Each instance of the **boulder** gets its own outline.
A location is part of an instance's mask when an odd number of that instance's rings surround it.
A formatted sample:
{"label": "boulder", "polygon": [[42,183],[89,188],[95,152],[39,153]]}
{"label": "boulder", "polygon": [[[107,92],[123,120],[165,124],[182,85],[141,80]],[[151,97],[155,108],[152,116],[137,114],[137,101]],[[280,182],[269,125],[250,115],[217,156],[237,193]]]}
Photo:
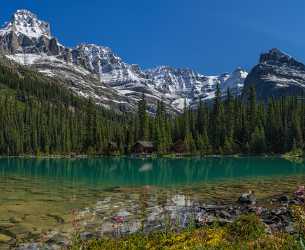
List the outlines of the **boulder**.
{"label": "boulder", "polygon": [[228,212],[224,210],[221,210],[219,214],[219,216],[223,219],[231,219],[232,217],[232,215]]}
{"label": "boulder", "polygon": [[253,191],[249,191],[248,193],[244,193],[239,197],[238,202],[243,205],[255,205],[256,203],[256,197]]}
{"label": "boulder", "polygon": [[284,195],[280,197],[279,196],[278,201],[281,203],[289,203],[289,197],[286,195]]}
{"label": "boulder", "polygon": [[298,188],[294,193],[295,196],[303,198],[305,194],[305,187],[303,186],[299,186]]}
{"label": "boulder", "polygon": [[58,233],[54,235],[53,236],[45,242],[48,244],[55,244],[61,246],[63,246],[64,247],[69,245],[69,240],[64,236]]}

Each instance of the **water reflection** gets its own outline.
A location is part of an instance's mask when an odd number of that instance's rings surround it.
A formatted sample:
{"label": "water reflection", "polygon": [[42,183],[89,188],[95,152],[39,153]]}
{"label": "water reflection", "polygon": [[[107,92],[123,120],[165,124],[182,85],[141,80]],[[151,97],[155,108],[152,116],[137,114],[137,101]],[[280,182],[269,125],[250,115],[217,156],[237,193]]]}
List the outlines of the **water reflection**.
{"label": "water reflection", "polygon": [[1,158],[0,163],[0,225],[10,225],[10,233],[23,237],[25,241],[31,236],[39,237],[53,230],[58,231],[65,235],[70,235],[74,214],[79,214],[83,231],[94,232],[98,235],[113,231],[113,216],[123,217],[125,222],[122,229],[131,232],[143,229],[151,230],[163,223],[165,218],[174,219],[181,225],[185,225],[186,221],[194,215],[201,216],[196,209],[202,204],[208,204],[221,202],[230,204],[238,199],[240,194],[249,190],[255,190],[259,203],[270,199],[273,195],[290,194],[299,186],[304,184],[304,177],[305,171],[304,164],[298,164],[277,158],[218,158],[196,159],[147,159],[111,158],[70,160],[66,159],[27,159],[15,158],[7,159]]}
{"label": "water reflection", "polygon": [[304,164],[293,163],[279,158],[256,158],[218,158],[196,159],[145,159],[115,158],[79,159],[75,160],[65,159],[26,159],[20,158],[0,159],[0,176],[19,176],[35,178],[46,178],[53,181],[62,181],[74,183],[83,183],[87,185],[120,186],[134,186],[153,185],[157,186],[180,185],[192,185],[195,183],[201,183],[226,179],[231,179],[264,176],[282,176],[304,174],[305,172]]}

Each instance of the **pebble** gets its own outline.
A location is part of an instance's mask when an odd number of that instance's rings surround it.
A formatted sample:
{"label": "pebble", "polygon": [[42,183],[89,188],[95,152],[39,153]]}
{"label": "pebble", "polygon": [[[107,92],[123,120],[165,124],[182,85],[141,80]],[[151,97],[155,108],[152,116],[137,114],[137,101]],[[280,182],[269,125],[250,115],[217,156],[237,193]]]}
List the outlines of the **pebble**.
{"label": "pebble", "polygon": [[284,196],[279,197],[278,201],[282,203],[289,203],[289,197],[286,195],[282,195]]}
{"label": "pebble", "polygon": [[3,228],[3,229],[7,229],[15,226],[14,225],[13,223],[6,222],[8,223],[0,223],[0,229]]}
{"label": "pebble", "polygon": [[92,239],[94,236],[94,234],[90,232],[83,232],[81,233],[80,234],[80,239],[84,241],[87,240]]}
{"label": "pebble", "polygon": [[13,239],[9,236],[4,234],[3,234],[0,233],[0,243],[7,243]]}
{"label": "pebble", "polygon": [[[241,194],[236,204],[232,203],[229,205],[207,204],[184,206],[169,206],[161,210],[155,210],[154,219],[145,221],[144,224],[138,219],[131,217],[133,214],[125,210],[121,210],[112,217],[109,216],[107,221],[102,222],[96,221],[86,224],[84,231],[80,235],[80,239],[86,241],[103,235],[122,236],[142,230],[146,233],[156,230],[160,230],[164,229],[164,224],[160,223],[165,215],[166,210],[173,220],[178,222],[176,226],[180,227],[187,226],[190,222],[194,222],[189,219],[193,218],[197,226],[210,225],[217,222],[223,225],[231,223],[242,214],[254,213],[259,216],[266,226],[266,231],[270,233],[276,231],[283,231],[294,234],[295,230],[292,220],[288,204],[302,202],[301,197],[295,197],[291,199],[285,195],[272,200],[276,206],[271,209],[266,207],[256,206],[256,198],[254,192],[250,192]],[[58,249],[69,246],[70,241],[65,235],[55,232],[49,238],[43,246],[43,249],[52,250]],[[38,244],[33,244],[23,245],[23,248],[17,248],[20,250],[40,250],[42,242]],[[100,207],[90,212],[95,213]],[[54,215],[48,215],[54,218]],[[0,235],[0,243],[1,241],[1,233]],[[9,241],[11,239],[5,239]]]}

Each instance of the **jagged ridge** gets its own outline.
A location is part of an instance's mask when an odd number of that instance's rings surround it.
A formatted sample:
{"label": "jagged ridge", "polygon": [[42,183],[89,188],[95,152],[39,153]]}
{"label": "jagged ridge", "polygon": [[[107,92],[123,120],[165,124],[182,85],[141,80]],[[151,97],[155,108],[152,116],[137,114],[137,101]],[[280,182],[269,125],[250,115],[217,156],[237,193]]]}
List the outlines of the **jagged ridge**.
{"label": "jagged ridge", "polygon": [[218,82],[224,92],[228,88],[234,89],[235,94],[240,94],[247,74],[245,70],[239,68],[231,74],[226,73],[219,76],[206,76],[189,69],[177,69],[164,66],[149,70],[143,70],[137,65],[131,65],[124,62],[121,58],[114,54],[110,48],[89,44],[82,44],[74,48],[68,48],[60,44],[57,39],[52,36],[49,24],[38,19],[36,15],[26,10],[18,10],[13,16],[11,21],[0,31],[0,49],[11,59],[19,63],[30,66],[52,77],[59,77],[67,80],[67,87],[73,89],[77,94],[95,99],[97,103],[110,107],[115,107],[123,111],[136,109],[136,103],[144,92],[147,97],[150,109],[153,113],[157,100],[163,100],[169,108],[175,111],[182,111],[185,100],[190,104],[197,102],[199,98],[206,100],[214,97],[215,87]]}
{"label": "jagged ridge", "polygon": [[254,84],[258,95],[261,99],[266,99],[272,96],[277,97],[281,96],[298,95],[302,95],[305,90],[305,65],[295,59],[291,56],[277,49],[272,49],[266,53],[265,53],[260,56],[259,64],[254,67],[249,74],[245,82],[245,89]]}

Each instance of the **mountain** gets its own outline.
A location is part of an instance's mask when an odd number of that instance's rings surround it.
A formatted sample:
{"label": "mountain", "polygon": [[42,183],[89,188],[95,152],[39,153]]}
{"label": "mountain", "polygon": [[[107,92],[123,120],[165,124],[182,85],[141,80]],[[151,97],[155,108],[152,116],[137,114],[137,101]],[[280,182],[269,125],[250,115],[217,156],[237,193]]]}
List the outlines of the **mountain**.
{"label": "mountain", "polygon": [[183,109],[184,104],[184,100],[186,100],[188,104],[197,103],[200,99],[207,100],[214,98],[217,83],[220,84],[221,90],[225,93],[228,87],[237,94],[240,94],[243,86],[244,80],[247,76],[247,72],[241,68],[237,68],[232,74],[227,73],[216,76],[206,76],[189,69],[177,69],[167,66],[163,66],[145,71],[153,82],[155,88],[166,96],[175,98],[172,104],[178,109]]}
{"label": "mountain", "polygon": [[271,96],[277,97],[282,96],[296,95],[300,95],[305,92],[305,65],[297,61],[297,60],[283,52],[277,49],[272,49],[266,53],[265,53],[260,56],[259,64],[254,67],[250,72],[248,76],[245,81],[245,91],[249,86],[253,85],[255,86],[258,97],[262,99],[266,99]]}
{"label": "mountain", "polygon": [[50,26],[47,22],[39,20],[36,15],[27,10],[18,10],[13,16],[10,22],[5,25],[0,31],[0,51],[15,62],[28,66],[42,73],[65,82],[64,86],[72,90],[78,95],[93,98],[95,102],[109,108],[124,111],[136,110],[137,101],[141,98],[142,92],[146,94],[149,110],[155,112],[157,101],[163,100],[170,111],[179,112],[183,109],[185,101],[191,105],[195,103],[200,99],[208,100],[214,97],[215,87],[218,82],[224,92],[229,88],[233,89],[236,94],[240,94],[247,74],[245,70],[238,68],[232,74],[227,73],[216,76],[206,76],[190,69],[177,69],[167,66],[163,66],[148,70],[142,70],[138,65],[126,63],[109,48],[92,44],[82,44],[72,48],[65,47],[52,35]]}

